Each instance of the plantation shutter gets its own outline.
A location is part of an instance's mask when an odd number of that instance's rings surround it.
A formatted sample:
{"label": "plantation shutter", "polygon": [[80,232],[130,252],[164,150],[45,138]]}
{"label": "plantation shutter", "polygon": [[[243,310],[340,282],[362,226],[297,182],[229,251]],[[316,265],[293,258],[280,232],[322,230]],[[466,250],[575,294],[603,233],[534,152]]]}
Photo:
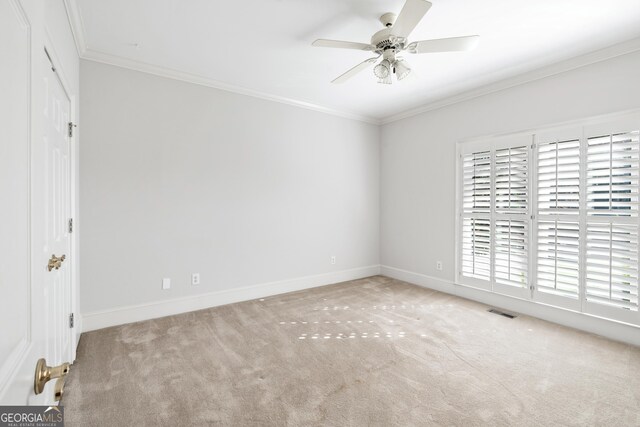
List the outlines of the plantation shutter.
{"label": "plantation shutter", "polygon": [[580,244],[579,219],[580,197],[580,138],[547,141],[543,140],[537,142],[537,226],[536,291],[546,294],[578,300],[580,293]]}
{"label": "plantation shutter", "polygon": [[499,213],[515,213],[526,214],[528,203],[528,150],[527,146],[507,148],[496,150],[495,159],[495,191],[496,205],[495,210]]}
{"label": "plantation shutter", "polygon": [[459,144],[457,203],[458,211],[457,273],[456,280],[460,283],[503,294],[640,326],[640,175],[640,111],[605,119],[597,118],[583,124],[568,124],[529,133],[524,132]]}
{"label": "plantation shutter", "polygon": [[538,143],[538,178],[537,182],[538,194],[538,215],[551,215],[578,214],[579,210],[580,154],[580,139],[570,140]]}
{"label": "plantation shutter", "polygon": [[579,222],[566,222],[555,220],[538,220],[537,247],[537,290],[549,294],[577,299],[579,295]]}
{"label": "plantation shutter", "polygon": [[495,278],[496,282],[506,285],[520,287],[527,287],[528,279],[528,223],[524,220],[497,219],[495,233]]}
{"label": "plantation shutter", "polygon": [[482,151],[484,152],[473,153],[465,155],[463,161],[463,213],[489,213],[491,208],[491,155],[490,151]]}
{"label": "plantation shutter", "polygon": [[638,311],[638,227],[634,225],[619,225],[611,222],[607,224],[601,224],[590,223],[587,228],[586,300],[592,302],[634,311]]}
{"label": "plantation shutter", "polygon": [[491,270],[491,221],[490,217],[491,203],[491,151],[481,151],[465,154],[462,159],[462,211],[461,272],[463,276],[486,281],[490,280]]}
{"label": "plantation shutter", "polygon": [[528,287],[528,238],[529,230],[527,217],[529,202],[529,150],[527,145],[503,148],[495,150],[495,192],[494,269],[495,282],[499,284],[522,288]]}
{"label": "plantation shutter", "polygon": [[491,271],[490,264],[491,255],[490,228],[490,220],[482,218],[463,218],[462,245],[462,269],[463,275],[483,280],[489,280]]}
{"label": "plantation shutter", "polygon": [[587,213],[591,216],[602,215],[638,217],[638,185],[639,181],[638,170],[638,131],[633,132],[593,137],[588,138],[587,181]]}
{"label": "plantation shutter", "polygon": [[586,272],[585,295],[587,302],[617,310],[638,311],[638,201],[639,177],[639,131],[625,132],[591,136],[587,138],[587,189]]}

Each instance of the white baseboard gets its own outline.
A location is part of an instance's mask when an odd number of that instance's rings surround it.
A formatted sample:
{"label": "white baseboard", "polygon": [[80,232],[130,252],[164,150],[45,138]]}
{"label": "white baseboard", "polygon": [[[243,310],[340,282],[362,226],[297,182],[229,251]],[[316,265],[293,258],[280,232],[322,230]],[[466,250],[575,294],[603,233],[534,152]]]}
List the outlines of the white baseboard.
{"label": "white baseboard", "polygon": [[75,315],[75,329],[76,327],[75,341],[76,349],[79,344],[79,343],[84,326],[82,314],[78,313],[76,314]]}
{"label": "white baseboard", "polygon": [[606,337],[633,345],[640,346],[640,327],[595,316],[510,296],[501,295],[488,291],[458,284],[442,279],[389,266],[380,265],[380,274],[389,277],[427,288],[468,299],[506,310],[515,312]]}
{"label": "white baseboard", "polygon": [[167,316],[265,297],[363,278],[380,274],[380,265],[364,267],[286,280],[255,285],[178,298],[87,313],[82,313],[82,330],[85,332],[123,324]]}

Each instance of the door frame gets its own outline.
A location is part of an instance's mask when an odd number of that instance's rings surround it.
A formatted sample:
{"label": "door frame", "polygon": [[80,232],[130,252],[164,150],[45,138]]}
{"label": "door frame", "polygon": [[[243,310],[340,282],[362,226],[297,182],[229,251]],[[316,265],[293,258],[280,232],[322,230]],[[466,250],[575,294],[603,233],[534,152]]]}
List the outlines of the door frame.
{"label": "door frame", "polygon": [[34,285],[34,268],[33,257],[34,253],[33,234],[33,169],[32,165],[33,157],[33,113],[34,109],[33,94],[34,70],[33,55],[33,28],[27,13],[19,0],[9,0],[10,6],[14,8],[16,18],[25,31],[25,42],[28,50],[24,52],[28,72],[27,81],[27,94],[26,107],[27,120],[25,157],[27,170],[27,231],[27,269],[26,298],[24,302],[26,310],[26,327],[24,335],[16,346],[12,349],[4,363],[0,363],[0,398],[5,398],[11,394],[10,385],[23,385],[25,380],[19,377],[32,352],[37,346],[33,332],[34,318],[33,301]]}
{"label": "door frame", "polygon": [[[79,212],[78,205],[78,143],[78,132],[76,126],[69,141],[70,148],[69,152],[70,182],[70,210],[73,220],[73,230],[70,237],[69,261],[71,262],[70,283],[71,311],[74,315],[74,327],[71,333],[70,363],[74,362],[76,357],[76,349],[81,335],[79,308],[79,293],[77,287],[79,274],[78,251],[79,246],[78,237]],[[71,122],[77,125],[76,96],[73,92],[66,76],[60,57],[56,52],[55,44],[49,30],[45,24],[43,49],[45,54],[49,57],[62,88],[69,99],[70,105],[69,117]]]}

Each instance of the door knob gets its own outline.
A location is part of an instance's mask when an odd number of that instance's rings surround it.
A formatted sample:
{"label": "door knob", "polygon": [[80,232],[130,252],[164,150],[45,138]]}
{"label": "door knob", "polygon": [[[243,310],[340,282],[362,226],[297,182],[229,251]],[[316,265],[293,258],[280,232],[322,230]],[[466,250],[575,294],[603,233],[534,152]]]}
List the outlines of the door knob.
{"label": "door knob", "polygon": [[[36,395],[42,393],[47,382],[52,379],[59,378],[63,379],[68,373],[70,369],[70,363],[64,363],[58,366],[53,367],[47,366],[46,359],[42,358],[37,361],[34,382],[34,391]],[[60,382],[60,387],[56,383],[56,397],[58,394],[58,388],[60,388],[60,397],[61,397],[64,386],[64,381]]]}
{"label": "door knob", "polygon": [[64,254],[59,257],[56,257],[53,253],[48,263],[48,271],[52,271],[54,269],[58,269],[61,267],[62,263],[66,258]]}
{"label": "door knob", "polygon": [[64,389],[66,380],[66,376],[61,376],[63,377],[58,378],[55,384],[54,391],[54,400],[58,402],[60,402],[62,398],[64,393]]}

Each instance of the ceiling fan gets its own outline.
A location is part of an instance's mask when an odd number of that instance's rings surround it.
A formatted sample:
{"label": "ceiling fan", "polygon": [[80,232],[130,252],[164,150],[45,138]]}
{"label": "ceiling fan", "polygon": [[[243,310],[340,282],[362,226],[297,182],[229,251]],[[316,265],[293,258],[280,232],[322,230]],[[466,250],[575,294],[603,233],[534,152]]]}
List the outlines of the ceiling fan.
{"label": "ceiling fan", "polygon": [[373,65],[382,56],[382,61],[375,66],[373,71],[379,83],[392,84],[392,74],[395,74],[398,80],[405,78],[411,71],[406,60],[395,55],[403,50],[413,54],[471,50],[479,43],[478,35],[408,42],[408,37],[432,5],[428,0],[406,0],[400,14],[386,13],[380,17],[380,21],[386,28],[375,33],[371,38],[371,44],[344,41],[321,39],[315,40],[312,45],[318,47],[324,47],[350,49],[376,52],[379,56],[368,59],[352,68],[332,81],[332,83],[343,83],[357,74]]}

